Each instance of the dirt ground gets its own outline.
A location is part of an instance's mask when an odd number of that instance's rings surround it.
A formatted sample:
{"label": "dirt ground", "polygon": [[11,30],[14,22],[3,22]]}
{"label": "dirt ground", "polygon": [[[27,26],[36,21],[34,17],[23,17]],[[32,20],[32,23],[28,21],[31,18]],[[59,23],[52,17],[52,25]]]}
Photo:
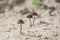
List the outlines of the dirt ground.
{"label": "dirt ground", "polygon": [[[1,14],[0,15],[0,40],[60,40],[60,9],[59,8],[55,8],[57,9],[53,12],[52,11],[53,16],[50,16],[49,13],[50,10],[48,9],[46,10],[42,9],[38,9],[38,10],[32,5],[31,0],[25,0],[27,1],[23,4],[18,6],[16,6],[10,11],[8,11],[8,7],[5,8],[5,13]],[[37,13],[39,16],[40,17],[36,16],[36,17],[34,25],[33,24],[31,28],[30,26],[29,19],[27,17],[28,14],[31,14],[29,13],[25,15],[22,15],[20,12],[20,10],[24,10],[22,9],[27,8],[31,11],[32,11],[32,7],[35,11],[36,13],[37,11]],[[45,4],[49,7],[52,6],[56,7],[58,4],[59,3],[55,3],[54,0],[44,0],[43,4]],[[22,32],[20,32],[20,25],[17,23],[19,19],[23,19],[24,23],[22,26]],[[33,18],[31,18],[31,22],[33,23]],[[13,0],[9,0],[9,2],[11,1]],[[41,14],[43,15],[40,15]]]}

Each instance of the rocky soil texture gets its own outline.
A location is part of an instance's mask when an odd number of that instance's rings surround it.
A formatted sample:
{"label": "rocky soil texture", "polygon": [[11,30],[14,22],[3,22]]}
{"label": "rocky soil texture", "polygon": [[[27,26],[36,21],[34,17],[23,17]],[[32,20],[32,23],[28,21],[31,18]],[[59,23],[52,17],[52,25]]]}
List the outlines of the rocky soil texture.
{"label": "rocky soil texture", "polygon": [[[59,3],[60,5],[59,1],[53,0],[43,0],[43,4],[41,8],[37,10],[33,4],[32,6],[31,0],[0,0],[0,40],[60,40],[60,12]],[[31,17],[27,17],[28,15],[33,13],[33,11],[37,13],[36,17],[35,15],[35,21],[34,18],[34,17],[29,16]],[[24,20],[22,21],[24,22],[19,22],[23,24],[21,25],[17,22],[20,20],[21,21],[20,19]],[[31,19],[29,22],[29,18],[31,18]],[[34,20],[34,26],[33,23],[33,19]],[[30,25],[30,21],[31,21],[31,24],[33,25]],[[22,30],[21,32],[21,27],[22,25]]]}

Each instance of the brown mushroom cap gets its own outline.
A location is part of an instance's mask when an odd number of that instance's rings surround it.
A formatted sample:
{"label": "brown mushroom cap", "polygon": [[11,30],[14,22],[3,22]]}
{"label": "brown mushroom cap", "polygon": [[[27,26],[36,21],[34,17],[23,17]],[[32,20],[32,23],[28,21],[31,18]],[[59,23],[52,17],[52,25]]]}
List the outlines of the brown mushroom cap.
{"label": "brown mushroom cap", "polygon": [[27,18],[33,18],[32,15],[28,15]]}
{"label": "brown mushroom cap", "polygon": [[39,15],[35,12],[33,12],[32,14],[33,16],[37,16]]}
{"label": "brown mushroom cap", "polygon": [[24,21],[21,19],[16,23],[20,24],[24,24]]}

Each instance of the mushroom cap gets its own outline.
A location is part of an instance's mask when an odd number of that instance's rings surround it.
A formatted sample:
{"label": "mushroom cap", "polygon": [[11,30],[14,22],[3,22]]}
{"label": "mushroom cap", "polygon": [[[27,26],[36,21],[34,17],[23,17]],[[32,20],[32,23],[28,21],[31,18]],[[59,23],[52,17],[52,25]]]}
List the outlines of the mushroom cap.
{"label": "mushroom cap", "polygon": [[16,23],[20,24],[24,24],[24,21],[21,19]]}
{"label": "mushroom cap", "polygon": [[33,12],[32,14],[33,16],[37,16],[39,15],[35,12]]}
{"label": "mushroom cap", "polygon": [[32,15],[28,15],[27,18],[33,18]]}

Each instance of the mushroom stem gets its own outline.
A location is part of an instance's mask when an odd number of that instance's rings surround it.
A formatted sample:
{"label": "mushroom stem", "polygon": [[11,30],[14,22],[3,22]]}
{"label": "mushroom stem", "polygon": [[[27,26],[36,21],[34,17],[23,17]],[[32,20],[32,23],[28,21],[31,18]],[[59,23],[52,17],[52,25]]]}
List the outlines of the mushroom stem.
{"label": "mushroom stem", "polygon": [[20,24],[20,32],[22,32],[22,24]]}
{"label": "mushroom stem", "polygon": [[29,17],[30,27],[32,26],[31,21],[31,19]]}
{"label": "mushroom stem", "polygon": [[35,16],[34,15],[33,24],[34,25],[35,20]]}

